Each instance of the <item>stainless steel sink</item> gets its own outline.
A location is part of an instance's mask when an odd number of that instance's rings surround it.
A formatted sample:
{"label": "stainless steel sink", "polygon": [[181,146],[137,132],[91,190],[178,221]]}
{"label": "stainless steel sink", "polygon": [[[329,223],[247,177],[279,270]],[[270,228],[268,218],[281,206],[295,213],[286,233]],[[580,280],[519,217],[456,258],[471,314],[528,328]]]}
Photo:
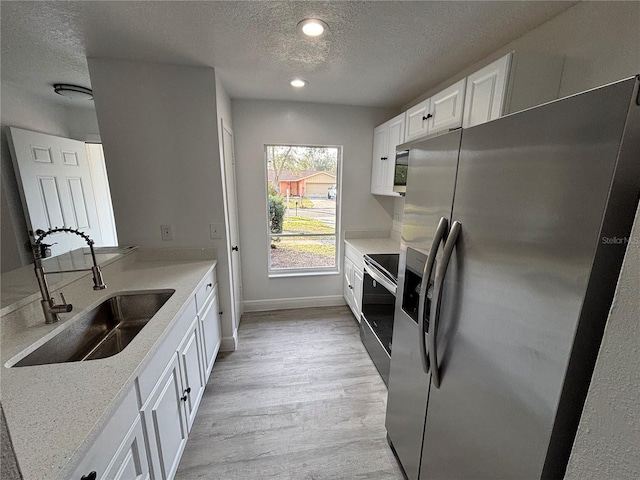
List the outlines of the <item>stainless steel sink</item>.
{"label": "stainless steel sink", "polygon": [[86,313],[34,351],[12,366],[16,367],[93,360],[112,356],[122,351],[144,327],[173,294],[176,290],[163,290],[139,293],[125,293],[112,296],[90,311]]}

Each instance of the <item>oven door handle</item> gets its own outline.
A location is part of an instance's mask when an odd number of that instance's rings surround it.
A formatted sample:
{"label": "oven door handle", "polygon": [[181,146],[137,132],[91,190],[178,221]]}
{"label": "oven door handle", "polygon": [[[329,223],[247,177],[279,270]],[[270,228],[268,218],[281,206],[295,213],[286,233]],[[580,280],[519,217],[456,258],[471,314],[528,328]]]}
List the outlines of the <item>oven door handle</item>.
{"label": "oven door handle", "polygon": [[364,265],[364,269],[372,278],[374,280],[382,285],[391,293],[395,296],[397,289],[397,285],[395,285],[388,279],[378,271],[378,270],[366,263]]}
{"label": "oven door handle", "polygon": [[422,367],[425,374],[429,374],[430,365],[425,338],[425,335],[429,333],[426,328],[425,315],[425,311],[426,297],[430,280],[435,262],[435,259],[440,245],[444,240],[448,227],[448,219],[441,217],[436,230],[424,267],[419,294],[418,317],[418,322],[420,353]]}

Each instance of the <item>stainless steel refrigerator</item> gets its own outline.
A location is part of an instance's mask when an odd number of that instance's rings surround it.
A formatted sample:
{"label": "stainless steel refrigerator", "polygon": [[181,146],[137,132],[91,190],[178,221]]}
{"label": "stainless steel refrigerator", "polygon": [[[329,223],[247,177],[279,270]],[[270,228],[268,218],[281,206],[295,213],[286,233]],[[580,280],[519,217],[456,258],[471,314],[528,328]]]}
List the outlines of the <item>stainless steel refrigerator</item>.
{"label": "stainless steel refrigerator", "polygon": [[409,479],[536,478],[561,478],[564,474],[614,292],[640,194],[640,99],[636,77],[507,116],[489,123],[431,138],[410,147],[386,421],[388,437]]}

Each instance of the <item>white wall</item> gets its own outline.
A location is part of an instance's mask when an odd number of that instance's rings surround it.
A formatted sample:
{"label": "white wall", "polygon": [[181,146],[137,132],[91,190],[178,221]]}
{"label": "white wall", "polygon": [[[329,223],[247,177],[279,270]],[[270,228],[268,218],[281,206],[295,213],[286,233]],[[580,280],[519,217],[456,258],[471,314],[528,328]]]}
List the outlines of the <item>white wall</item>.
{"label": "white wall", "polygon": [[315,298],[315,304],[342,302],[342,279],[337,275],[311,276],[287,278],[268,278],[265,159],[264,144],[343,145],[342,182],[342,230],[391,230],[394,199],[371,196],[370,188],[373,128],[396,113],[392,110],[292,102],[241,100],[232,99],[232,108],[236,149],[237,180],[240,233],[243,248],[241,254],[245,309],[275,308],[298,304],[287,299]]}
{"label": "white wall", "polygon": [[[232,113],[231,100],[227,93],[218,76],[216,74],[216,102],[217,112],[218,118],[223,120],[226,125],[232,127]],[[220,122],[218,122],[218,127],[220,127]]]}
{"label": "white wall", "polygon": [[96,143],[101,143],[97,117],[95,110],[94,102],[90,102],[90,105],[76,108],[67,108],[65,112],[66,116],[66,124],[69,134],[69,138],[81,141]]}
{"label": "white wall", "polygon": [[65,108],[55,104],[44,97],[35,97],[26,93],[18,86],[4,81],[1,86],[0,96],[1,100],[1,119],[0,150],[2,181],[2,188],[0,199],[2,203],[1,210],[2,247],[0,251],[0,270],[4,272],[12,270],[32,262],[30,253],[22,246],[29,240],[17,182],[8,146],[6,133],[7,127],[12,126],[49,134],[63,136],[68,136],[68,130],[65,123],[66,115]]}
{"label": "white wall", "polygon": [[[225,240],[211,240],[209,223],[224,223],[224,217],[218,137],[215,72],[213,68],[188,67],[164,64],[98,59],[89,59],[88,62],[109,179],[118,234],[120,243],[162,248],[188,247],[215,248],[218,252],[218,277],[221,309],[225,312],[221,320],[224,338],[232,337]],[[174,241],[162,241],[160,225],[173,225]]]}
{"label": "white wall", "polygon": [[[220,180],[216,118],[215,76],[213,68],[200,68],[148,63],[98,59],[88,59],[99,123],[112,193],[115,216],[121,243],[157,247],[217,247],[209,237],[209,223],[222,221],[221,195],[217,190]],[[171,242],[162,241],[160,228],[161,224],[172,224],[175,241]]]}
{"label": "white wall", "polygon": [[606,327],[566,474],[566,479],[640,479],[640,456],[638,451],[640,444],[640,284],[640,207],[635,220],[616,292]]}

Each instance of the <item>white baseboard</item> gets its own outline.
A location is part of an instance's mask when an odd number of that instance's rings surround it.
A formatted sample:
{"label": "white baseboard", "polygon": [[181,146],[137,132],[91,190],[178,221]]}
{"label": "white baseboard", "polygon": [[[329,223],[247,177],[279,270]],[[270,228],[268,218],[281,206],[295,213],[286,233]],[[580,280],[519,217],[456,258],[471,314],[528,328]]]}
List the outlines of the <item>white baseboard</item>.
{"label": "white baseboard", "polygon": [[266,311],[288,309],[329,306],[337,306],[346,305],[345,298],[341,295],[330,295],[326,296],[302,297],[259,300],[248,300],[243,302],[244,311],[249,312]]}
{"label": "white baseboard", "polygon": [[223,337],[222,338],[220,347],[220,351],[225,352],[232,352],[236,350],[238,345],[238,335],[237,328],[234,332],[233,336]]}

